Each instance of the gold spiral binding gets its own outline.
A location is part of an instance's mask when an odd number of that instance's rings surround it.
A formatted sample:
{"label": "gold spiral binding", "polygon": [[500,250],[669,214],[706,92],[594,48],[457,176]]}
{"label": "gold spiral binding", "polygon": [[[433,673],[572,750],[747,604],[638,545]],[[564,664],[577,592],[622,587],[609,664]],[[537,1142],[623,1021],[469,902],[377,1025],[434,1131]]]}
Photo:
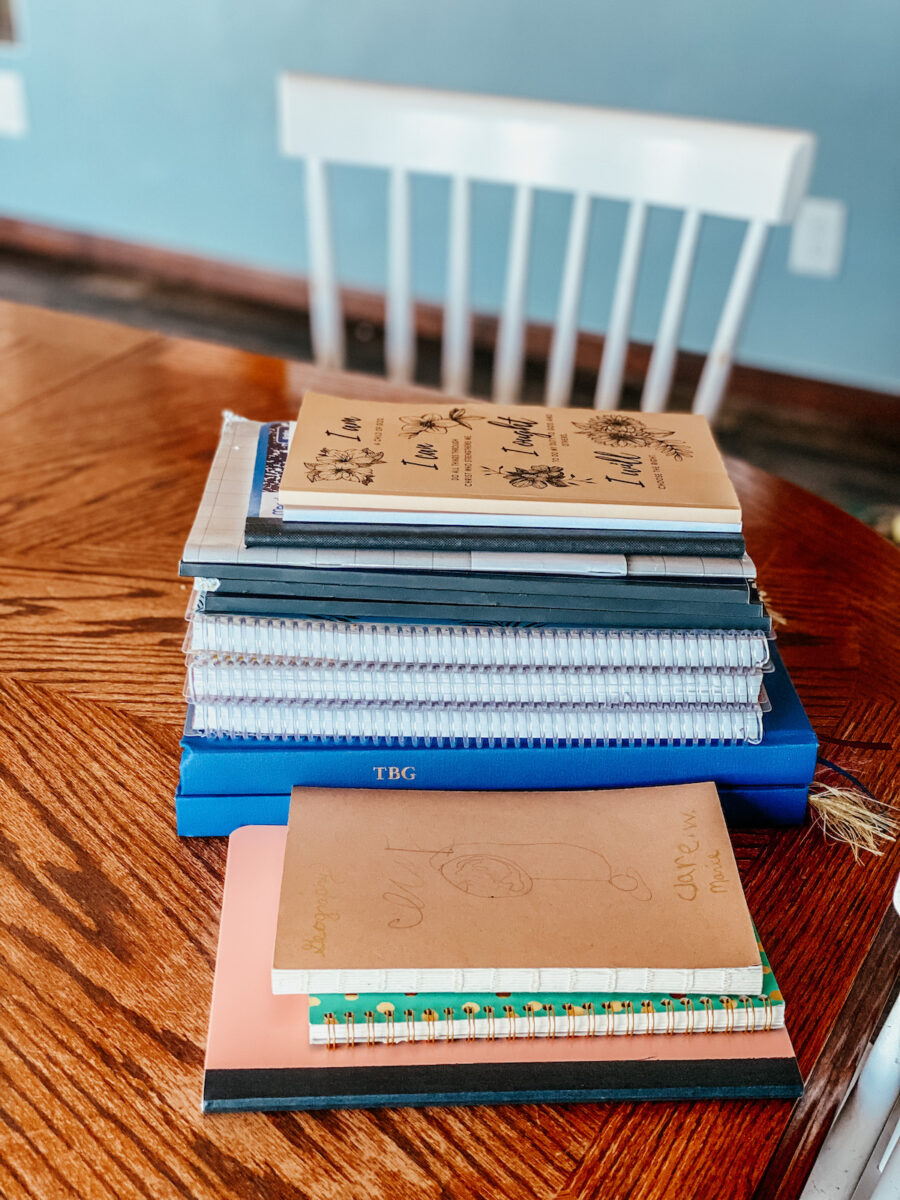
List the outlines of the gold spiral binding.
{"label": "gold spiral binding", "polygon": [[366,1021],[366,1039],[367,1045],[372,1046],[376,1044],[376,1034],[375,1013],[368,1009],[364,1014]]}
{"label": "gold spiral binding", "polygon": [[686,1020],[685,1032],[688,1034],[693,1034],[695,1029],[695,1011],[692,1000],[688,997],[683,997],[680,1001],[685,1010]]}
{"label": "gold spiral binding", "polygon": [[614,1034],[615,1022],[615,1014],[612,1001],[603,1001],[601,1007],[603,1008],[606,1019],[604,1032],[604,1036],[611,1036]]}
{"label": "gold spiral binding", "polygon": [[426,1025],[426,1042],[433,1044],[436,1039],[436,1025],[438,1018],[438,1014],[435,1009],[427,1008],[423,1010],[422,1017]]}
{"label": "gold spiral binding", "polygon": [[566,1018],[566,1028],[565,1035],[568,1039],[574,1036],[574,1007],[569,1003],[564,1003],[563,1008]]}
{"label": "gold spiral binding", "polygon": [[444,1011],[444,1015],[446,1023],[446,1041],[451,1042],[455,1041],[454,1021],[454,1009],[451,1007],[445,1007]]}
{"label": "gold spiral binding", "polygon": [[517,1035],[516,1026],[516,1015],[514,1007],[508,1004],[503,1006],[504,1015],[507,1020],[507,1040],[516,1040]]}
{"label": "gold spiral binding", "polygon": [[412,1043],[416,1040],[415,1035],[414,1011],[408,1008],[404,1011],[404,1015],[406,1022],[406,1026],[407,1042]]}
{"label": "gold spiral binding", "polygon": [[490,1005],[486,1005],[484,1009],[487,1025],[487,1031],[486,1036],[488,1041],[494,1041],[496,1037],[495,1014],[494,1008]]}
{"label": "gold spiral binding", "polygon": [[345,1035],[346,1045],[351,1048],[355,1045],[355,1016],[351,1009],[344,1012],[345,1024]]}
{"label": "gold spiral binding", "polygon": [[544,1008],[547,1013],[548,1024],[547,1031],[547,1037],[552,1039],[556,1037],[557,1032],[556,1025],[556,1012],[554,1004],[545,1004]]}
{"label": "gold spiral binding", "polygon": [[387,1044],[392,1045],[396,1045],[396,1030],[393,1007],[384,1012],[386,1024],[386,1036]]}
{"label": "gold spiral binding", "polygon": [[646,1032],[649,1036],[655,1034],[655,1009],[652,1001],[644,999],[641,1003],[641,1014],[647,1018],[647,1025]]}
{"label": "gold spiral binding", "polygon": [[750,997],[743,995],[738,998],[743,1007],[745,1016],[744,1023],[744,1032],[756,1032],[755,1019],[755,1008]]}
{"label": "gold spiral binding", "polygon": [[626,1027],[625,1032],[626,1036],[634,1036],[635,1032],[635,1012],[633,1003],[630,999],[623,1002],[623,1008],[626,1018]]}
{"label": "gold spiral binding", "polygon": [[727,996],[720,996],[719,999],[726,1012],[726,1027],[725,1032],[730,1034],[735,1032],[735,1018],[736,1004],[733,997]]}
{"label": "gold spiral binding", "polygon": [[467,1026],[466,1041],[472,1041],[476,1040],[477,1034],[477,1028],[475,1020],[475,1013],[479,1010],[478,1005],[468,1002],[463,1004],[462,1009],[467,1018]]}
{"label": "gold spiral binding", "polygon": [[328,1050],[337,1050],[337,1034],[336,1027],[338,1023],[335,1015],[331,1012],[326,1012],[323,1016],[323,1020],[326,1030],[326,1046]]}
{"label": "gold spiral binding", "polygon": [[536,1023],[536,1012],[541,1010],[543,1006],[537,1002],[531,1001],[524,1004],[524,1009],[526,1020],[526,1038],[530,1040],[537,1036]]}
{"label": "gold spiral binding", "polygon": [[774,1016],[774,1009],[769,995],[760,995],[759,1000],[763,1003],[764,1009],[764,1020],[763,1031],[767,1032],[771,1030],[773,1026]]}
{"label": "gold spiral binding", "polygon": [[714,1007],[713,1002],[710,997],[705,996],[701,996],[698,1001],[702,1006],[706,1015],[706,1026],[704,1032],[709,1033],[714,1032]]}
{"label": "gold spiral binding", "polygon": [[662,997],[661,1002],[666,1014],[666,1025],[665,1034],[670,1035],[675,1033],[675,1009],[673,1001],[668,997]]}
{"label": "gold spiral binding", "polygon": [[596,1011],[593,1002],[588,1001],[583,1005],[587,1016],[587,1035],[592,1037],[596,1035]]}

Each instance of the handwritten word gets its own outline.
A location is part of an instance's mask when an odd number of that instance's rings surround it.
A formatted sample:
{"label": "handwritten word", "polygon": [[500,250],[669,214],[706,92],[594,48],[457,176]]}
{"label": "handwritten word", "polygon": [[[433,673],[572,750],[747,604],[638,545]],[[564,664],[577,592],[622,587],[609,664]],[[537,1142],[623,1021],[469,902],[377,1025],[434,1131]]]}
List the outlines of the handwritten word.
{"label": "handwritten word", "polygon": [[697,869],[696,855],[700,848],[700,841],[695,835],[697,823],[696,810],[682,810],[682,832],[687,838],[678,844],[677,849],[678,853],[675,859],[676,879],[674,886],[676,894],[681,900],[694,901],[698,893],[695,877]]}
{"label": "handwritten word", "polygon": [[720,851],[716,850],[707,854],[707,859],[712,875],[712,879],[709,885],[709,890],[714,893],[722,893],[728,891],[728,881],[722,860]]}
{"label": "handwritten word", "polygon": [[423,467],[438,470],[439,468],[437,463],[438,453],[432,443],[417,443],[415,457],[411,460],[401,459],[402,465]]}
{"label": "handwritten word", "polygon": [[639,455],[621,454],[602,451],[594,451],[594,457],[599,460],[607,462],[619,469],[622,476],[628,476],[624,478],[606,475],[607,481],[623,483],[641,487],[645,486],[643,481],[639,479],[642,461]]}
{"label": "handwritten word", "polygon": [[313,932],[303,943],[303,949],[311,952],[319,956],[324,956],[326,948],[327,934],[327,921],[339,919],[340,914],[329,910],[330,900],[328,883],[331,878],[328,874],[323,874],[317,878],[314,888],[316,906],[313,921]]}
{"label": "handwritten word", "polygon": [[354,417],[343,417],[341,421],[341,427],[344,432],[338,432],[326,430],[326,436],[342,438],[349,440],[361,441],[359,434],[361,427],[361,419]]}
{"label": "handwritten word", "polygon": [[[503,452],[530,453],[537,457],[537,452],[533,448],[535,438],[550,438],[552,434],[536,432],[534,428],[539,421],[526,418],[519,418],[503,417],[495,420],[490,420],[488,424],[513,431],[514,435],[514,447],[503,447]],[[515,447],[524,447],[524,450],[514,450]]]}

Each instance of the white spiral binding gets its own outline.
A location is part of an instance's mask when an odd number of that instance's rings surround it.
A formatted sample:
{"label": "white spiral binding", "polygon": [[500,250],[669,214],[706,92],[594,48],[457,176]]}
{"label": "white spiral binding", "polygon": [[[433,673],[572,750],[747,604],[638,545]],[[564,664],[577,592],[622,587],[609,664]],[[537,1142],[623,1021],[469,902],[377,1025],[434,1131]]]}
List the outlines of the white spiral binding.
{"label": "white spiral binding", "polygon": [[282,660],[241,659],[208,655],[189,656],[185,696],[194,703],[261,700],[286,701],[371,701],[391,703],[420,702],[540,704],[545,703],[622,705],[637,704],[753,704],[759,700],[762,670],[725,672],[679,668],[657,671],[647,668],[617,668],[423,667],[412,665],[307,664]]}
{"label": "white spiral binding", "polygon": [[723,706],[606,708],[541,704],[536,706],[423,704],[323,704],[318,702],[291,704],[265,702],[198,704],[193,707],[192,732],[208,736],[242,736],[298,740],[348,740],[383,741],[398,744],[430,744],[447,740],[478,746],[492,743],[553,745],[561,743],[593,744],[617,741],[688,742],[724,741],[759,742],[763,732],[760,706]]}
{"label": "white spiral binding", "polygon": [[186,652],[287,658],[301,661],[432,665],[559,667],[633,667],[715,669],[745,669],[765,667],[769,659],[769,642],[765,633],[754,631],[609,630],[574,628],[532,628],[488,626],[433,626],[371,624],[193,614],[185,644]]}

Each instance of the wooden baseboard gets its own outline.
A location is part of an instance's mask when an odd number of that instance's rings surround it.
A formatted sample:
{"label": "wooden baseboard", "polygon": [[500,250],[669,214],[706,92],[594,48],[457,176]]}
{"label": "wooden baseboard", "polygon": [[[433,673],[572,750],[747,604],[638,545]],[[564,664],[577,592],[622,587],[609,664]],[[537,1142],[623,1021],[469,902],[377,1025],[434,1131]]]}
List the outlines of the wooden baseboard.
{"label": "wooden baseboard", "polygon": [[[95,268],[141,275],[170,284],[277,307],[306,312],[310,306],[307,280],[298,276],[127,241],[0,216],[0,249],[42,256]],[[845,411],[850,403],[861,418],[867,412],[896,414],[896,398],[884,393],[784,374],[735,363],[728,393],[764,401],[777,394],[780,404],[821,411]],[[344,315],[349,321],[366,321],[383,328],[385,316],[384,297],[376,293],[350,288],[340,291]],[[418,338],[438,341],[441,336],[443,316],[439,305],[418,302],[415,306],[415,327]],[[576,345],[576,368],[591,372],[599,369],[604,342],[603,335],[581,332]],[[531,321],[526,328],[525,349],[527,359],[540,363],[548,359],[553,327]],[[697,384],[704,360],[702,355],[680,351],[676,363],[674,386],[691,389]],[[642,343],[630,343],[625,366],[626,381],[639,384],[646,375],[652,347]],[[496,342],[497,318],[477,313],[473,319],[473,344],[476,349],[491,350]]]}

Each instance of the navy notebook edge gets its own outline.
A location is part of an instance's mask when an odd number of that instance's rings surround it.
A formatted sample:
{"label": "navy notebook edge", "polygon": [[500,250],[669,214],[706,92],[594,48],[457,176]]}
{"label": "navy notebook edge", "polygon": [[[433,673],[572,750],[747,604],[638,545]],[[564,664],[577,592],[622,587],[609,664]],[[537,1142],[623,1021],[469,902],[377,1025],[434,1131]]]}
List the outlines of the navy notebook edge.
{"label": "navy notebook edge", "polygon": [[438,1066],[233,1069],[211,1068],[204,1074],[203,1109],[207,1112],[254,1110],[302,1110],[404,1106],[522,1103],[722,1099],[796,1099],[804,1091],[796,1058],[749,1059],[539,1063],[445,1064]]}

